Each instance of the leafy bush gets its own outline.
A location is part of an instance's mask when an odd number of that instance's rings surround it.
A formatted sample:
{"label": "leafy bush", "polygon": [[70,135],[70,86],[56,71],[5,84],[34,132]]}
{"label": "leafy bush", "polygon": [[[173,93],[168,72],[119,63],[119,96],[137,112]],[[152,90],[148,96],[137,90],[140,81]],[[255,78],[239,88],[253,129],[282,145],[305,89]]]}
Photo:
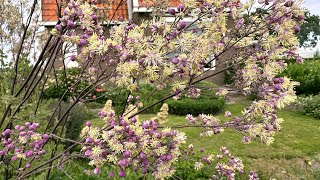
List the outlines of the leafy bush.
{"label": "leafy bush", "polygon": [[[64,129],[65,138],[68,139],[77,140],[79,137],[81,131],[86,121],[90,120],[96,117],[95,114],[88,109],[85,104],[76,104],[71,110],[67,116],[67,118],[64,118],[61,124],[61,125],[65,124],[65,131]],[[61,107],[62,112],[64,112],[69,108],[71,104],[62,102]],[[59,113],[59,109],[55,112],[54,117],[55,119],[59,119],[59,117],[63,114]],[[54,101],[50,104],[51,109],[55,109],[56,105],[57,105],[58,101]],[[71,144],[66,142],[66,146]]]}
{"label": "leafy bush", "polygon": [[[138,91],[131,94],[134,96],[140,96],[141,100],[142,100],[144,105],[146,106],[152,104],[165,97],[171,94],[171,87],[167,87],[161,90],[156,91],[154,86],[150,84],[141,84]],[[128,92],[127,90],[118,88],[110,88],[105,91],[105,100],[111,99],[115,108],[116,112],[122,111],[122,109],[125,104],[125,102]],[[205,102],[208,104],[209,103],[214,104],[214,102],[209,102],[209,100],[213,101],[217,99],[217,95],[216,97],[215,93],[216,92],[211,89],[217,86],[213,83],[206,81],[202,81],[204,82],[199,82],[196,86],[201,89],[202,95],[200,96],[195,100],[190,100],[193,101],[200,102],[204,100],[208,100]],[[157,113],[163,104],[161,103],[158,104],[146,110],[144,113]],[[213,113],[218,112],[221,108],[219,104],[217,108],[211,108],[216,106],[212,105],[208,108],[214,109]],[[152,96],[150,98],[149,95],[154,91],[155,91]],[[204,108],[200,108],[202,109],[195,110],[195,112],[197,112]],[[209,109],[205,111],[209,113]],[[169,103],[172,100],[168,100]]]}
{"label": "leafy bush", "polygon": [[299,105],[305,115],[314,117],[320,119],[320,95],[315,95],[317,96],[300,97],[298,103]]}
{"label": "leafy bush", "polygon": [[214,114],[220,112],[224,105],[224,99],[220,98],[204,99],[200,99],[194,100],[196,99],[190,99],[184,98],[180,100],[170,100],[167,102],[169,107],[169,113],[179,115],[184,115],[189,114],[198,115],[202,113],[207,114]]}
{"label": "leafy bush", "polygon": [[[85,75],[81,77],[80,83],[76,82],[78,81],[83,70],[80,68],[68,68],[64,74],[62,70],[57,71],[57,77],[51,76],[48,81],[45,87],[43,94],[43,98],[46,99],[60,99],[65,92],[67,92],[66,93],[63,99],[65,101],[69,100],[71,96],[77,97],[81,92],[83,90],[90,85],[88,79]],[[105,99],[101,98],[97,99],[94,98],[99,97],[103,97],[104,91],[104,90],[98,87],[90,93],[85,97],[82,99],[89,101],[101,102],[105,102]],[[57,78],[58,83],[58,87],[56,84],[56,80]],[[77,83],[78,83],[74,89],[73,86]]]}
{"label": "leafy bush", "polygon": [[300,82],[300,86],[296,87],[297,94],[312,94],[314,95],[319,93],[320,91],[320,62],[319,60],[316,60],[312,61],[307,61],[303,64],[290,63],[287,69],[280,75],[283,76],[287,76],[291,78],[296,81]]}

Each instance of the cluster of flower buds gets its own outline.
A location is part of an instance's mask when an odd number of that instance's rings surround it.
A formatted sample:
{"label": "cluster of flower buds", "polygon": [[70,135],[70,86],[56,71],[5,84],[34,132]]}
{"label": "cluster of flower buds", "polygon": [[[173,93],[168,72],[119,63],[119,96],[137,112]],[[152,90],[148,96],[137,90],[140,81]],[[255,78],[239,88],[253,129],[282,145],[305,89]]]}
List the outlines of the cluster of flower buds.
{"label": "cluster of flower buds", "polygon": [[[81,151],[83,155],[91,160],[88,164],[96,166],[94,170],[95,174],[100,173],[101,166],[106,163],[111,163],[115,165],[119,168],[118,175],[120,177],[125,177],[127,168],[132,168],[136,171],[140,169],[144,173],[152,173],[155,177],[159,179],[172,176],[174,172],[172,165],[180,155],[180,146],[185,143],[186,137],[184,134],[176,130],[166,129],[159,130],[157,121],[149,120],[140,122],[136,116],[130,119],[122,117],[120,118],[119,122],[109,115],[114,113],[112,112],[104,112],[104,114],[108,114],[104,117],[110,127],[106,129],[94,127],[87,121],[86,126],[82,131],[82,134],[86,139]],[[162,111],[166,111],[164,106]],[[107,106],[106,110],[111,108]]]}
{"label": "cluster of flower buds", "polygon": [[201,94],[201,89],[197,88],[192,88],[188,89],[188,90],[186,94],[187,97],[192,98],[196,98],[200,96]]}
{"label": "cluster of flower buds", "polygon": [[[235,178],[236,172],[238,172],[241,174],[243,174],[244,166],[242,162],[239,158],[232,156],[230,152],[225,148],[227,147],[221,147],[220,150],[222,153],[221,155],[217,155],[218,159],[219,157],[219,161],[217,164],[215,168],[218,173],[218,175],[216,175],[215,174],[214,179],[220,179],[219,176],[223,176],[229,178],[227,179],[234,180]],[[223,159],[227,159],[227,163],[225,163],[224,164]]]}
{"label": "cluster of flower buds", "polygon": [[[34,123],[26,122],[25,125],[16,125],[14,130],[8,129],[4,130],[1,135],[3,135],[1,139],[3,148],[0,151],[0,156],[4,156],[12,161],[17,161],[15,160],[21,159],[25,160],[33,158],[40,159],[41,156],[47,152],[43,148],[43,146],[47,141],[49,139],[49,135],[45,134],[40,134],[35,131],[39,128],[39,123]],[[25,166],[26,168],[30,168],[32,164],[26,163]]]}

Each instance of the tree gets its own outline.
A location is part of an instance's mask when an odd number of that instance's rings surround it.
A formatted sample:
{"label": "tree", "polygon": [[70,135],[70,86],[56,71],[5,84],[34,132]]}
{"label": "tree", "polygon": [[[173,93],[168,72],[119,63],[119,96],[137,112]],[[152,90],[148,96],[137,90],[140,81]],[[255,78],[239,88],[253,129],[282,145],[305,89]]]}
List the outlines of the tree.
{"label": "tree", "polygon": [[[187,141],[183,128],[201,128],[201,136],[213,136],[229,128],[243,134],[242,142],[247,143],[256,140],[269,146],[274,140],[274,134],[281,129],[282,119],[277,117],[277,111],[297,99],[293,88],[298,84],[285,77],[276,77],[287,66],[282,59],[295,57],[299,63],[302,59],[296,55],[298,40],[295,35],[296,28],[302,24],[303,13],[297,0],[275,1],[268,6],[270,0],[258,0],[263,11],[252,14],[250,12],[254,2],[243,4],[220,0],[204,2],[196,1],[185,1],[176,8],[168,10],[176,19],[170,25],[162,19],[163,12],[167,11],[168,5],[156,3],[154,19],[140,23],[124,22],[111,28],[103,28],[96,13],[98,9],[94,2],[78,1],[71,0],[51,34],[28,76],[18,88],[14,88],[19,71],[15,71],[11,93],[12,100],[8,101],[0,123],[2,130],[2,147],[0,152],[4,177],[26,178],[42,171],[47,171],[46,177],[49,178],[51,170],[56,167],[63,170],[63,164],[72,158],[79,157],[89,160],[94,174],[99,174],[105,166],[115,166],[117,176],[125,177],[128,170],[139,170],[144,174],[152,174],[157,180],[173,176],[175,171],[174,163],[186,155],[183,151],[183,146]],[[184,95],[195,99],[200,93],[196,83],[223,72],[232,67],[237,70],[235,77],[235,90],[241,91],[244,95],[255,94],[258,98],[242,112],[242,116],[234,116],[229,112],[224,113],[228,121],[224,122],[210,115],[200,114],[197,118],[186,114],[186,124],[165,128],[160,125],[168,120],[168,106],[164,104],[156,116],[145,121],[139,120],[139,114],[152,107],[170,98],[178,98]],[[77,60],[83,69],[74,84],[55,81],[58,87],[62,83],[69,87],[61,97],[48,121],[29,120],[24,123],[16,120],[28,99],[34,94],[43,91],[49,70],[55,73],[54,63],[59,60],[58,55],[63,44],[76,44],[80,47],[79,54],[71,56],[73,60]],[[127,89],[123,111],[118,113],[114,112],[111,100],[107,101],[103,110],[97,114],[104,122],[103,127],[95,127],[90,121],[86,122],[79,139],[67,139],[62,136],[64,131],[65,121],[70,112],[87,94],[103,83]],[[242,161],[230,153],[225,147],[221,147],[219,154],[203,154],[195,157],[194,169],[200,170],[205,167],[211,168],[213,178],[225,177],[233,179],[244,171]],[[138,91],[142,81],[152,85],[160,92],[165,87],[171,87],[172,91],[153,104],[144,104],[145,100],[137,96],[133,98],[132,93]],[[72,104],[67,108],[61,108],[61,103],[68,90],[75,88],[87,76],[90,84],[70,99]],[[215,59],[216,65],[227,64],[224,68],[208,76],[202,76],[205,72],[204,66]],[[236,49],[229,59],[221,61],[220,58],[232,49]],[[63,142],[70,142],[70,146],[62,150],[57,147]],[[226,24],[229,16],[235,23],[230,27]],[[255,172],[249,172],[249,179],[257,179]],[[183,19],[192,15],[193,21],[189,24]],[[216,94],[225,95],[229,91],[222,89]],[[70,153],[74,147],[81,147],[80,151]],[[54,115],[58,110],[60,115],[55,120]],[[18,67],[19,63],[15,60],[14,67]],[[42,96],[35,102],[40,103]],[[35,109],[34,118],[37,113],[37,107]],[[25,48],[21,45],[19,51]],[[48,149],[49,144],[54,148]]]}
{"label": "tree", "polygon": [[298,33],[299,41],[300,46],[307,47],[314,47],[317,45],[318,41],[318,36],[320,36],[320,19],[319,15],[312,15],[310,12],[306,11],[305,14],[305,21],[301,26],[301,31]]}

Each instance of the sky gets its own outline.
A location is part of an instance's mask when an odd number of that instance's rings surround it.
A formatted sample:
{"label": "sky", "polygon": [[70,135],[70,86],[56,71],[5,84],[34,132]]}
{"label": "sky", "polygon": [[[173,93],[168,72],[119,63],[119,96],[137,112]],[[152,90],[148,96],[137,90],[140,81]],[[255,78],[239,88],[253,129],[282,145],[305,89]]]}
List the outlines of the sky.
{"label": "sky", "polygon": [[302,5],[305,7],[312,13],[310,14],[315,14],[320,15],[320,0],[305,0],[304,4]]}
{"label": "sky", "polygon": [[[311,14],[313,14],[320,15],[320,0],[304,0],[302,7],[303,7],[309,10]],[[300,56],[302,56],[304,58],[311,58],[315,54],[316,50],[319,50],[320,52],[320,42],[318,42],[317,46],[313,48],[299,48],[298,52]],[[247,0],[241,0],[242,3],[249,1]],[[257,5],[260,6],[262,5]]]}
{"label": "sky", "polygon": [[[303,2],[303,7],[305,7],[309,10],[311,14],[315,14],[320,15],[320,0],[305,0],[304,4]],[[314,48],[310,48],[304,49],[306,48],[301,48],[299,49],[299,53],[302,57],[306,58],[313,57],[314,54],[316,50],[320,50],[320,43],[318,42],[317,46]]]}

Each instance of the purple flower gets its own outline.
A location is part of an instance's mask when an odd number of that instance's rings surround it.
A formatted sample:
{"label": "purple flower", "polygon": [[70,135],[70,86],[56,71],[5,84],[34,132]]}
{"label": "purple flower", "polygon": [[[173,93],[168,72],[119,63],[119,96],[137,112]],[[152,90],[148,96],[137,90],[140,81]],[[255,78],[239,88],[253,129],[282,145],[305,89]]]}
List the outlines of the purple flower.
{"label": "purple flower", "polygon": [[175,15],[176,14],[176,10],[172,8],[170,8],[169,10],[168,8],[168,13],[172,15]]}
{"label": "purple flower", "polygon": [[299,21],[301,21],[305,19],[305,16],[303,15],[298,15],[296,19]]}
{"label": "purple flower", "polygon": [[30,168],[31,167],[31,163],[30,165],[29,163],[25,165],[26,168]]}
{"label": "purple flower", "polygon": [[114,173],[112,172],[111,171],[108,175],[109,178],[113,178],[114,177]]}
{"label": "purple flower", "polygon": [[93,143],[93,139],[89,137],[85,139],[87,140],[84,142],[89,143]]}
{"label": "purple flower", "polygon": [[275,78],[274,81],[275,84],[279,83],[283,83],[284,82],[284,78],[282,77],[278,78]]}
{"label": "purple flower", "polygon": [[24,131],[22,131],[18,134],[20,134],[20,136],[25,136],[27,133]]}
{"label": "purple flower", "polygon": [[26,127],[27,125],[27,127],[31,125],[31,123],[30,122],[26,122],[25,125]]}
{"label": "purple flower", "polygon": [[60,24],[56,24],[58,25],[55,25],[55,29],[59,31],[62,31],[62,26]]}
{"label": "purple flower", "polygon": [[33,152],[34,151],[30,150],[28,151],[27,151],[25,155],[27,156],[25,157],[29,157],[33,156]]}
{"label": "purple flower", "polygon": [[232,114],[230,113],[232,112],[226,111],[225,113],[225,117],[231,117]]}
{"label": "purple flower", "polygon": [[294,2],[291,0],[287,0],[284,5],[284,6],[289,7],[291,7],[292,6]]}
{"label": "purple flower", "polygon": [[12,161],[16,161],[18,157],[17,156],[13,156],[11,159]]}
{"label": "purple flower", "polygon": [[122,170],[121,169],[118,173],[118,176],[121,177],[126,177],[126,173]]}
{"label": "purple flower", "polygon": [[78,43],[79,46],[83,46],[87,45],[87,40],[85,39],[80,39]]}
{"label": "purple flower", "polygon": [[279,84],[275,84],[274,87],[275,91],[277,91],[281,90],[281,85]]}
{"label": "purple flower", "polygon": [[4,155],[6,152],[5,150],[0,150],[0,156]]}
{"label": "purple flower", "polygon": [[21,131],[25,130],[25,126],[20,126],[19,130]]}
{"label": "purple flower", "polygon": [[182,11],[186,8],[185,7],[183,4],[179,4],[177,7],[177,10],[181,12]]}
{"label": "purple flower", "polygon": [[303,63],[303,61],[302,57],[298,56],[296,59],[296,63]]}
{"label": "purple flower", "polygon": [[170,61],[174,64],[178,64],[179,62],[178,58],[174,58]]}
{"label": "purple flower", "polygon": [[166,157],[167,160],[169,161],[173,159],[173,156],[170,154],[169,153]]}
{"label": "purple flower", "polygon": [[97,21],[98,19],[98,17],[94,14],[92,15],[91,16],[92,20]]}
{"label": "purple flower", "polygon": [[184,21],[179,21],[178,26],[178,30],[181,30],[185,28],[186,26],[186,22]]}
{"label": "purple flower", "polygon": [[87,121],[86,124],[86,126],[90,127],[92,125],[90,121]]}
{"label": "purple flower", "polygon": [[29,130],[33,131],[33,129],[34,131],[37,127],[35,123],[31,123],[33,124],[29,126]]}
{"label": "purple flower", "polygon": [[126,150],[123,154],[123,155],[125,158],[129,158],[131,154],[130,151]]}
{"label": "purple flower", "polygon": [[144,129],[148,129],[149,127],[149,123],[147,122],[143,122],[142,127]]}
{"label": "purple flower", "polygon": [[294,27],[294,31],[295,33],[299,33],[301,29],[300,30],[300,26],[296,25]]}
{"label": "purple flower", "polygon": [[75,61],[76,59],[76,55],[71,55],[70,57],[70,61]]}
{"label": "purple flower", "polygon": [[19,124],[18,126],[17,124],[15,127],[16,130],[19,130],[20,128]]}
{"label": "purple flower", "polygon": [[11,130],[10,129],[6,129],[6,130],[2,132],[3,137],[4,136],[7,136],[11,134]]}
{"label": "purple flower", "polygon": [[100,168],[96,167],[93,172],[95,173],[93,174],[100,174],[101,171]]}
{"label": "purple flower", "polygon": [[47,134],[43,134],[42,137],[44,139],[48,139],[49,137],[49,135]]}
{"label": "purple flower", "polygon": [[139,153],[141,159],[145,159],[147,157],[145,153],[141,152],[140,151],[140,155]]}
{"label": "purple flower", "polygon": [[123,159],[119,161],[118,164],[119,166],[126,167],[127,165],[127,159]]}
{"label": "purple flower", "polygon": [[70,20],[68,20],[67,23],[67,28],[70,29],[74,28],[75,26],[74,22]]}

